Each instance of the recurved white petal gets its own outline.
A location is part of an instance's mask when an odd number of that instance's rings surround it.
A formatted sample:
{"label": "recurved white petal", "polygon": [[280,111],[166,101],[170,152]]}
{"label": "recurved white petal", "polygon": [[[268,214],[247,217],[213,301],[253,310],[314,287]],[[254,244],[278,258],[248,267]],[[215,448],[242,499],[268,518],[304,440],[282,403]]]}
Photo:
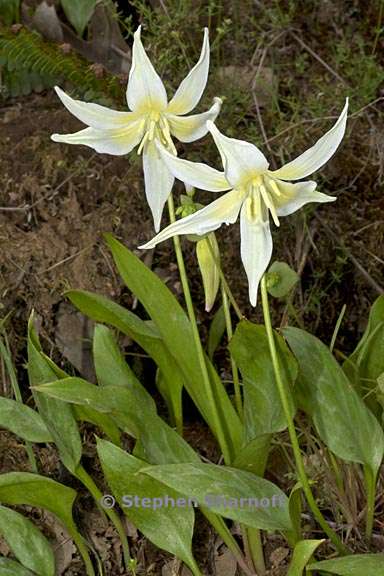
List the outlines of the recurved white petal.
{"label": "recurved white petal", "polygon": [[158,243],[177,235],[192,234],[202,235],[217,229],[224,223],[228,224],[236,222],[244,196],[239,191],[231,190],[219,198],[200,210],[186,217],[181,219],[165,228],[149,242],[139,248],[143,249],[154,248]]}
{"label": "recurved white petal", "polygon": [[116,111],[94,103],[83,102],[72,98],[56,85],[55,90],[62,103],[67,109],[71,113],[82,122],[93,128],[100,129],[109,129],[120,128],[129,123],[137,119],[137,115],[131,112]]}
{"label": "recurved white petal", "polygon": [[215,98],[214,103],[210,109],[203,113],[184,117],[171,114],[167,114],[167,119],[169,123],[172,134],[182,142],[192,142],[205,136],[208,131],[207,124],[208,120],[214,121],[219,113],[223,101],[219,98]]}
{"label": "recurved white petal", "polygon": [[174,177],[169,170],[159,153],[153,141],[145,146],[143,156],[143,165],[145,185],[145,190],[147,201],[152,213],[155,231],[158,232],[160,228],[161,219],[164,207],[172,188],[174,181]]}
{"label": "recurved white petal", "polygon": [[259,283],[268,266],[272,253],[272,238],[270,230],[269,221],[266,213],[262,215],[258,214],[254,218],[251,208],[251,199],[247,198],[242,207],[240,217],[241,225],[240,229],[241,237],[241,258],[247,275],[249,287],[249,298],[252,306],[256,306],[257,300],[257,295]]}
{"label": "recurved white petal", "polygon": [[169,112],[177,115],[186,114],[196,107],[201,97],[206,86],[209,68],[209,41],[208,28],[204,28],[204,38],[200,57],[197,63],[190,71],[186,77],[181,83],[174,96],[171,100],[168,107]]}
{"label": "recurved white petal", "polygon": [[339,145],[344,135],[346,126],[348,106],[348,99],[347,97],[345,105],[337,121],[332,128],[317,141],[315,145],[293,160],[276,171],[272,172],[276,178],[280,178],[286,180],[296,180],[304,178],[308,176],[317,170],[322,166],[332,157]]}
{"label": "recurved white petal", "polygon": [[269,164],[262,152],[253,144],[240,140],[227,137],[219,131],[213,122],[208,121],[207,126],[213,137],[221,156],[226,176],[229,182],[235,187],[240,186],[248,179],[254,175],[265,172]]}
{"label": "recurved white petal", "polygon": [[337,199],[320,192],[315,191],[317,184],[313,181],[307,181],[294,184],[282,181],[275,181],[281,194],[280,196],[273,195],[273,198],[276,210],[278,216],[287,216],[295,212],[308,203],[317,202],[321,203],[332,202]]}
{"label": "recurved white petal", "polygon": [[127,88],[127,100],[129,108],[136,112],[141,112],[151,108],[157,111],[163,111],[167,106],[167,97],[165,88],[161,79],[155,70],[145,51],[141,41],[141,25],[134,34],[134,41],[132,51],[132,61]]}
{"label": "recurved white petal", "polygon": [[70,134],[55,134],[51,135],[51,139],[56,142],[61,142],[69,144],[84,145],[89,146],[99,153],[105,153],[113,155],[124,155],[129,153],[140,141],[143,135],[143,125],[141,120],[136,120],[124,128],[107,130],[100,130],[90,127],[84,129],[78,132]]}
{"label": "recurved white petal", "polygon": [[163,159],[171,173],[180,180],[185,183],[200,189],[215,192],[230,190],[231,186],[228,182],[223,173],[205,164],[192,162],[184,159],[181,159],[168,152],[163,146],[157,144],[158,149]]}

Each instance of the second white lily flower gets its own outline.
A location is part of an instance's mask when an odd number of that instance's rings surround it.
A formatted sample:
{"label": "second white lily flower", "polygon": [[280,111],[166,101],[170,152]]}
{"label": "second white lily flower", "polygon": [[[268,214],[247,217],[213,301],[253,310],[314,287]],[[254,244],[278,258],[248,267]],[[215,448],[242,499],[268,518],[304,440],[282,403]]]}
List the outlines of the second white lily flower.
{"label": "second white lily flower", "polygon": [[135,32],[132,53],[132,65],[130,70],[126,96],[130,112],[116,111],[97,104],[84,102],[73,99],[57,86],[55,89],[64,106],[76,117],[89,127],[72,134],[54,134],[50,137],[57,142],[86,145],[101,153],[116,155],[126,155],[139,144],[138,154],[143,152],[143,163],[146,197],[153,216],[155,230],[158,231],[164,206],[172,189],[174,178],[159,154],[154,143],[159,142],[172,153],[176,153],[172,136],[183,142],[192,142],[204,136],[207,132],[206,120],[214,120],[220,111],[221,100],[215,97],[213,107],[204,113],[188,116],[183,116],[196,107],[205,89],[209,68],[209,48],[208,29],[206,28],[200,57],[197,63],[181,83],[174,96],[169,103],[163,82],[156,72],[143,47],[140,35],[141,27]]}
{"label": "second white lily flower", "polygon": [[311,202],[333,202],[336,198],[315,191],[316,183],[312,181],[306,181],[293,184],[285,181],[305,178],[317,170],[329,160],[339,145],[345,133],[348,105],[348,99],[343,110],[335,125],[308,150],[278,170],[270,171],[268,162],[260,150],[254,145],[247,142],[226,137],[216,127],[211,121],[207,123],[221,156],[225,172],[220,172],[204,164],[195,163],[175,157],[159,146],[160,152],[170,171],[180,180],[198,188],[214,192],[229,191],[206,207],[168,226],[149,242],[139,248],[151,248],[160,242],[176,235],[189,234],[204,235],[219,228],[223,223],[230,224],[235,223],[240,212],[241,257],[248,278],[250,303],[255,307],[257,300],[258,285],[268,266],[272,253],[272,239],[269,220],[269,212],[275,224],[279,227],[279,217],[289,215]]}

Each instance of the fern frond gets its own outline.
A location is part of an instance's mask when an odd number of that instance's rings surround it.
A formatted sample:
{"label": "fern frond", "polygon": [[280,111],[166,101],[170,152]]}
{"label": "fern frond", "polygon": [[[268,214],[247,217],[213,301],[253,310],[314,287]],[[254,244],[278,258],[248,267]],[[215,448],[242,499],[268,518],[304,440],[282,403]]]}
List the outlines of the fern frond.
{"label": "fern frond", "polygon": [[2,75],[3,95],[17,96],[35,90],[39,91],[67,81],[71,83],[79,95],[91,100],[105,102],[123,103],[123,91],[119,78],[105,72],[101,78],[94,73],[90,64],[72,51],[64,53],[61,47],[44,39],[36,32],[31,31],[23,27],[19,29],[0,27],[0,67],[2,67]]}

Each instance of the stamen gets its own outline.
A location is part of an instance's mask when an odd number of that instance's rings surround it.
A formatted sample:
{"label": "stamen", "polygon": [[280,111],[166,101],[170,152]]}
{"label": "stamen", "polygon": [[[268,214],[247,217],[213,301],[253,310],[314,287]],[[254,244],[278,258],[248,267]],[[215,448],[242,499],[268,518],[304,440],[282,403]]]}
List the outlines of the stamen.
{"label": "stamen", "polygon": [[147,131],[144,136],[137,151],[137,154],[140,155],[149,136],[149,132]]}
{"label": "stamen", "polygon": [[278,218],[274,204],[269,195],[269,194],[264,185],[260,185],[259,188],[261,194],[265,204],[270,211],[274,222],[277,227],[279,227],[280,223]]}
{"label": "stamen", "polygon": [[175,155],[177,155],[177,151],[172,140],[171,134],[168,121],[163,117],[160,118],[161,134],[164,139],[165,144],[168,149]]}
{"label": "stamen", "polygon": [[280,191],[278,186],[276,182],[272,179],[268,179],[268,183],[271,187],[273,191],[277,196],[281,196],[281,191]]}

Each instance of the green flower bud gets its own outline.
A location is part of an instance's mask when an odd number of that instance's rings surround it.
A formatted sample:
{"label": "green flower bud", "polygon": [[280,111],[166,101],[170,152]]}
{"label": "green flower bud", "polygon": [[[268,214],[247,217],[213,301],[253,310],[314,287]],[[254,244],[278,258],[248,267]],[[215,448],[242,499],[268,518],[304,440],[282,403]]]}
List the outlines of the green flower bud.
{"label": "green flower bud", "polygon": [[219,247],[214,233],[212,232],[199,239],[196,245],[196,251],[199,267],[202,277],[205,296],[205,309],[208,313],[213,307],[220,284],[220,279],[219,270],[216,262],[219,262],[220,258]]}

